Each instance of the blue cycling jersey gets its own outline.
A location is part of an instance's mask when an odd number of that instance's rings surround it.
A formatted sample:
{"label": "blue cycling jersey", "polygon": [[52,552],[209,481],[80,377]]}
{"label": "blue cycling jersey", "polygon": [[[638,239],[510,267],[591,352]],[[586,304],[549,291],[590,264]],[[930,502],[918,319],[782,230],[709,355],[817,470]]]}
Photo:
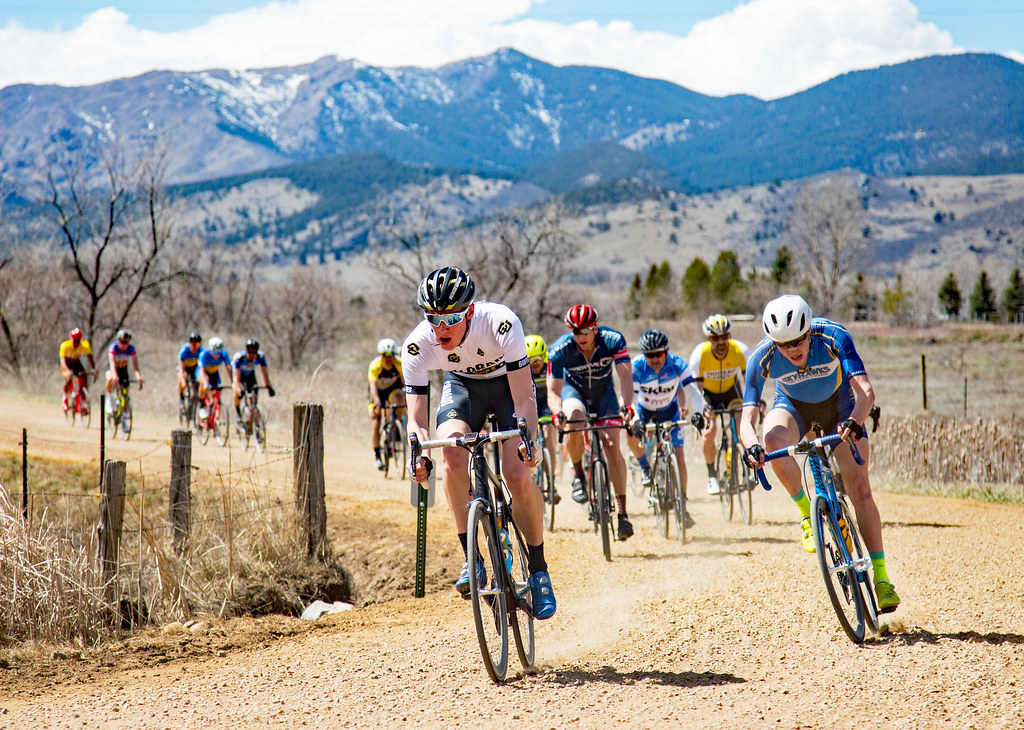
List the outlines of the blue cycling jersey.
{"label": "blue cycling jersey", "polygon": [[201,347],[196,351],[192,351],[189,343],[186,343],[180,350],[178,354],[178,360],[181,361],[186,368],[191,369],[195,368],[201,356],[206,350]]}
{"label": "blue cycling jersey", "polygon": [[267,360],[262,350],[259,351],[254,359],[250,361],[245,350],[242,350],[235,354],[233,361],[233,368],[240,371],[241,375],[245,377],[254,375],[256,367],[261,366],[267,366]]}
{"label": "blue cycling jersey", "polygon": [[810,348],[806,366],[799,369],[785,358],[773,341],[766,337],[758,345],[748,359],[744,395],[744,406],[758,406],[765,380],[775,379],[778,400],[780,396],[791,401],[806,403],[821,403],[838,394],[840,401],[853,400],[850,378],[867,373],[864,365],[847,330],[841,325],[823,318],[813,318],[810,330]]}
{"label": "blue cycling jersey", "polygon": [[638,355],[632,361],[632,373],[635,404],[649,411],[661,410],[676,402],[677,395],[679,388],[696,382],[691,369],[681,357],[673,353],[668,353],[666,361],[660,371],[656,371],[648,364],[644,355]]}
{"label": "blue cycling jersey", "polygon": [[200,355],[199,364],[208,374],[216,374],[221,366],[227,367],[229,371],[232,365],[229,356],[225,350],[212,351],[204,349]]}
{"label": "blue cycling jersey", "polygon": [[562,336],[551,345],[548,352],[550,377],[563,380],[588,400],[600,395],[613,385],[612,371],[614,363],[629,363],[629,356],[626,340],[620,332],[604,326],[600,326],[596,335],[594,350],[588,361],[580,351],[572,335],[568,334]]}

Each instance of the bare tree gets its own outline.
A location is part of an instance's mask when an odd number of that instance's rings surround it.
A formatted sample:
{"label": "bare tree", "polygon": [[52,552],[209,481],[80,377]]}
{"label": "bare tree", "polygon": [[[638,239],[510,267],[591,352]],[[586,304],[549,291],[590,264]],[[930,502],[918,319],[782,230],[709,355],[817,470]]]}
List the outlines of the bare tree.
{"label": "bare tree", "polygon": [[293,368],[300,367],[309,357],[324,355],[331,351],[353,318],[348,315],[350,310],[349,297],[345,290],[323,270],[302,267],[293,270],[284,283],[264,285],[259,303],[262,324],[269,332],[282,360]]}
{"label": "bare tree", "polygon": [[87,334],[95,340],[100,325],[107,330],[99,339],[107,339],[124,324],[143,295],[154,292],[172,280],[186,275],[191,265],[190,259],[174,256],[174,216],[164,190],[163,182],[168,162],[166,147],[158,143],[130,160],[122,145],[112,142],[104,146],[94,139],[80,145],[72,144],[51,156],[45,167],[45,204],[61,245],[68,257],[67,263],[86,298],[84,317]]}
{"label": "bare tree", "polygon": [[862,255],[866,249],[865,231],[867,219],[861,200],[852,181],[842,176],[809,183],[803,188],[790,219],[790,229],[795,254],[803,264],[807,275],[816,311],[828,314],[838,309],[836,300],[841,296],[841,284],[847,275],[858,270]]}

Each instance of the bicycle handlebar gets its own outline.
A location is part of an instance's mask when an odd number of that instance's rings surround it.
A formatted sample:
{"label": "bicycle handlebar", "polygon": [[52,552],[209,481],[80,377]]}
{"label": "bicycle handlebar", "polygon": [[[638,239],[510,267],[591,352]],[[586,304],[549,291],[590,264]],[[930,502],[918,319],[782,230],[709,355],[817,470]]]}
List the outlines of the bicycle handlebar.
{"label": "bicycle handlebar", "polygon": [[[838,434],[832,434],[814,439],[803,439],[792,445],[766,453],[764,457],[765,463],[782,457],[798,455],[807,455],[818,449],[836,445],[844,439]],[[762,467],[758,467],[755,472],[759,482],[766,491],[770,491],[772,487],[765,476]],[[852,440],[849,445],[854,458],[858,465],[863,465],[864,461]]]}
{"label": "bicycle handlebar", "polygon": [[[558,437],[559,443],[562,443],[565,435],[572,433],[593,432],[593,431],[619,429],[628,430],[630,426],[623,420],[621,415],[602,417],[592,413],[588,413],[585,418],[564,420],[562,424],[589,424],[581,428],[572,429],[558,428]],[[596,423],[601,420],[605,423]],[[613,423],[613,421],[618,421],[618,423]]]}
{"label": "bicycle handlebar", "polygon": [[413,472],[415,472],[416,464],[423,451],[435,448],[454,447],[460,447],[473,452],[489,443],[500,442],[518,436],[522,439],[526,447],[526,460],[532,460],[532,447],[529,436],[529,431],[525,418],[517,418],[517,428],[513,430],[482,432],[474,432],[442,439],[420,441],[417,434],[413,433],[409,435],[410,447],[410,460]]}

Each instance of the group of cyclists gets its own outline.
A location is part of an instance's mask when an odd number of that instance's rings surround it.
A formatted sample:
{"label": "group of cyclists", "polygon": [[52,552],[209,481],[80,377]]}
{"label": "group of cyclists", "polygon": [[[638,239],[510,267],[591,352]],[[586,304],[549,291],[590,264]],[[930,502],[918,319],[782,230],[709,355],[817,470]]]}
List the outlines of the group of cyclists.
{"label": "group of cyclists", "polygon": [[[225,370],[233,388],[236,420],[242,422],[240,407],[243,392],[257,388],[256,369],[260,370],[264,385],[272,398],[276,393],[270,382],[267,359],[256,339],[247,339],[244,348],[231,357],[220,337],[211,337],[207,347],[203,347],[201,335],[193,330],[177,355],[179,414],[187,413],[185,396],[189,383],[195,384],[202,409],[208,406],[210,390],[219,388],[221,368]],[[82,407],[88,410],[87,375],[82,359],[86,359],[94,379],[98,374],[91,345],[84,337],[82,330],[76,327],[69,332],[69,339],[61,344],[59,352],[59,367],[64,380],[62,405],[66,412],[73,406],[68,402],[77,378],[83,394]],[[145,381],[138,364],[138,353],[133,342],[133,333],[127,329],[120,329],[108,350],[108,368],[106,374],[107,409],[112,408],[114,385],[124,386],[130,382],[129,364],[140,387]]]}
{"label": "group of cyclists", "polygon": [[[537,446],[538,428],[544,428],[548,458],[554,458],[555,429],[564,431],[566,451],[573,470],[572,499],[580,504],[589,501],[582,430],[588,413],[600,419],[619,419],[627,428],[627,446],[642,468],[645,485],[652,480],[643,442],[646,423],[679,421],[683,412],[701,434],[709,494],[720,491],[719,476],[715,471],[716,409],[742,406],[739,433],[744,458],[752,468],[763,468],[765,452],[797,443],[815,424],[857,443],[865,463],[859,466],[847,452],[837,452],[840,467],[870,557],[879,612],[894,611],[901,602],[887,574],[879,513],[869,485],[867,434],[863,426],[874,403],[874,394],[863,364],[845,327],[813,315],[809,306],[799,295],[786,295],[768,302],[762,317],[764,337],[753,350],[731,337],[731,321],[719,313],[705,319],[702,329],[707,339],[694,349],[688,362],[670,350],[668,335],[652,328],[639,337],[640,354],[631,359],[623,333],[599,323],[597,310],[589,304],[572,305],[562,318],[569,331],[548,346],[540,335],[526,335],[520,319],[509,306],[477,299],[474,280],[459,267],[447,266],[431,272],[418,284],[417,303],[425,316],[399,347],[395,339],[383,338],[367,374],[375,461],[382,468],[378,435],[383,409],[390,404],[407,411],[409,435],[428,441],[428,376],[431,370],[444,371],[443,389],[436,410],[436,437],[442,439],[482,430],[491,413],[499,430],[515,429],[517,416],[525,418],[532,442],[528,445],[505,440],[501,448],[502,474],[511,494],[513,515],[527,543],[532,612],[537,619],[551,618],[557,607],[544,550],[543,498],[532,474],[542,458]],[[467,506],[472,496],[467,452],[459,447],[442,448],[443,484],[466,560],[454,587],[468,598],[471,569],[483,583],[483,565],[469,566],[467,546]],[[619,445],[618,429],[601,430],[615,497],[618,539],[626,540],[634,534],[626,503],[627,466]],[[810,505],[798,466],[792,457],[773,460],[771,466],[799,510],[803,549],[814,552],[809,515]],[[687,483],[682,428],[671,431],[684,498]],[[762,413],[761,393],[767,380],[775,381],[775,399],[763,419],[763,442],[757,429]],[[429,456],[421,455],[413,466],[413,480],[424,483],[435,466]],[[684,516],[688,528],[695,523],[688,511]]]}

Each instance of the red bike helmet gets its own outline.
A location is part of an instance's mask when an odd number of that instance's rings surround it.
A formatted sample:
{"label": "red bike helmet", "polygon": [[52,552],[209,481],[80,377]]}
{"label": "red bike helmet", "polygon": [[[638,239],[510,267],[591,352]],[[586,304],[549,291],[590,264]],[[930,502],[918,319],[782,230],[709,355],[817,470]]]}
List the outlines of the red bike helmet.
{"label": "red bike helmet", "polygon": [[70,339],[75,340],[81,340],[83,336],[83,331],[79,328],[74,328],[69,332]]}
{"label": "red bike helmet", "polygon": [[580,304],[572,307],[568,310],[564,318],[565,325],[571,329],[579,329],[591,327],[596,325],[598,320],[598,315],[595,308],[586,304]]}

